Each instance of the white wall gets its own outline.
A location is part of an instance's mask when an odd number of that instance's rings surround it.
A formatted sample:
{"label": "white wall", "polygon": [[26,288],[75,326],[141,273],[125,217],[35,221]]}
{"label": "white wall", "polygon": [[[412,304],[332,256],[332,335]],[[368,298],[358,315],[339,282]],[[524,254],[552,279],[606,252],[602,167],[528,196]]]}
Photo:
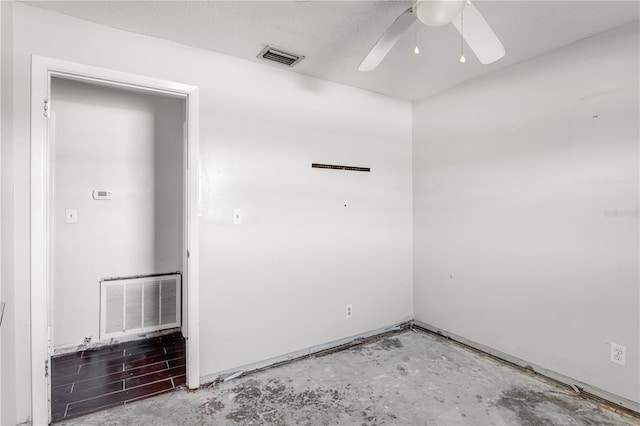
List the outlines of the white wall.
{"label": "white wall", "polygon": [[2,236],[0,250],[0,299],[7,303],[0,332],[0,425],[15,423],[16,413],[16,399],[15,395],[16,377],[14,368],[16,356],[15,335],[15,316],[13,268],[13,160],[13,41],[13,1],[0,1],[0,63],[1,67],[0,76],[0,179],[1,183],[0,202],[0,232]]}
{"label": "white wall", "polygon": [[[53,347],[67,347],[81,344],[85,336],[99,337],[100,294],[99,281],[105,278],[172,272],[181,270],[182,225],[182,181],[184,100],[148,95],[54,78],[52,86],[51,114],[54,186],[53,221]],[[112,200],[93,200],[93,189],[113,191]],[[66,223],[65,209],[78,210],[78,223]]]}
{"label": "white wall", "polygon": [[[3,99],[2,94],[4,85],[2,80],[4,75],[4,56],[3,40],[7,37],[2,30],[3,25],[3,15],[6,14],[4,7],[0,6],[0,71],[0,96],[0,142],[3,140],[2,135],[3,130],[8,123],[5,123],[4,116]],[[2,351],[0,350],[0,383],[2,383]],[[3,310],[2,305],[4,302],[2,298],[2,286],[0,283],[0,311]],[[0,278],[2,273],[2,248],[0,244]],[[0,188],[1,186],[2,156],[0,150]],[[0,325],[0,348],[2,347],[2,329]],[[2,401],[2,386],[0,386],[0,402]],[[0,404],[0,423],[2,419],[2,408]],[[3,216],[0,208],[0,224],[1,225],[2,222],[1,217]],[[1,240],[2,230],[0,226],[0,242]],[[0,312],[0,321],[2,320],[1,316],[3,312]],[[1,195],[0,197],[0,203],[1,201]]]}
{"label": "white wall", "polygon": [[[30,57],[32,53],[200,86],[201,191],[200,226],[200,296],[201,374],[205,375],[407,320],[412,317],[411,144],[411,105],[407,102],[176,44],[109,28],[19,4],[14,5],[15,17],[15,112],[14,199],[11,208],[15,215],[15,259],[16,349],[15,372],[20,378],[29,377],[29,92]],[[17,417],[21,422],[29,415],[29,381],[16,381]],[[312,161],[369,166],[373,172],[363,173],[310,169]],[[232,208],[241,208],[245,217],[242,225],[231,225]],[[354,317],[347,321],[343,313],[347,302],[354,305]]]}
{"label": "white wall", "polygon": [[[450,90],[413,105],[414,238],[414,307],[416,319],[476,342],[584,382],[636,402],[640,402],[639,311],[639,81],[639,39],[637,22],[580,42]],[[625,367],[609,362],[611,341],[627,346],[627,363]]]}

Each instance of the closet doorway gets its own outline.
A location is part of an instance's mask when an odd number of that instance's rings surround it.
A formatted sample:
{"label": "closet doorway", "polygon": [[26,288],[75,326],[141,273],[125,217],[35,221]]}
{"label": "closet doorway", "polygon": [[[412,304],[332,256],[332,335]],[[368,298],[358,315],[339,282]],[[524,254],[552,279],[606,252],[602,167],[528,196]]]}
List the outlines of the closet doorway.
{"label": "closet doorway", "polygon": [[[32,84],[32,244],[32,416],[44,424],[164,392],[186,383],[190,388],[199,387],[197,311],[197,224],[196,219],[197,171],[192,165],[197,164],[197,91],[194,87],[34,56]],[[43,106],[38,115],[37,104]]]}

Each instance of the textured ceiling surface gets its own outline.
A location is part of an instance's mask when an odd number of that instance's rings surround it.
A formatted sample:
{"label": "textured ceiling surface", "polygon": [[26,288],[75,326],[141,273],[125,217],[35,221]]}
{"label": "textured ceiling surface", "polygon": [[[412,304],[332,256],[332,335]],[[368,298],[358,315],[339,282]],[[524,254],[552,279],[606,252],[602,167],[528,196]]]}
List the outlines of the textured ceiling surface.
{"label": "textured ceiling surface", "polygon": [[[392,21],[412,4],[408,1],[180,1],[27,1],[32,5],[124,30],[156,37],[273,66],[281,65],[263,62],[255,56],[268,44],[307,57],[290,71],[373,91],[405,100],[417,100],[472,79],[593,35],[639,19],[640,7],[638,1],[490,1],[478,0],[474,2],[505,46],[507,53],[504,58],[490,65],[482,65],[467,51],[467,63],[459,64],[460,36],[452,25],[433,29],[420,24],[407,32],[377,69],[365,73],[357,71],[359,63]],[[412,53],[416,35],[421,54]]]}

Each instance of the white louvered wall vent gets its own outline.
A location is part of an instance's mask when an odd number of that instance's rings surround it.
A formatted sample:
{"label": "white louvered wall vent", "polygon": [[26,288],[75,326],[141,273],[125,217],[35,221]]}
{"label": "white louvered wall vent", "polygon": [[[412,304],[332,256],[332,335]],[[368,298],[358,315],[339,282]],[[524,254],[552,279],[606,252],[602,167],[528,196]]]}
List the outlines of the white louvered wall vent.
{"label": "white louvered wall vent", "polygon": [[101,299],[100,308],[100,339],[115,337],[131,334],[148,332],[171,328],[180,327],[181,323],[181,274],[176,274],[169,275],[101,281],[100,286]]}
{"label": "white louvered wall vent", "polygon": [[274,62],[285,65],[289,67],[293,67],[303,59],[305,58],[304,56],[290,53],[270,46],[266,46],[257,56],[258,58]]}

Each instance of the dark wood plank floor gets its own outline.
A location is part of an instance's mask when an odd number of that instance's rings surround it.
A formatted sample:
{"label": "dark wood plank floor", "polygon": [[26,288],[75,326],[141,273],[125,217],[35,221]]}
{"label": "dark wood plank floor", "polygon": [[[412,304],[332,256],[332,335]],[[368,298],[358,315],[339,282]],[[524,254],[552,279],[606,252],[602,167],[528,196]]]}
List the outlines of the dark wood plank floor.
{"label": "dark wood plank floor", "polygon": [[106,347],[67,354],[53,358],[51,374],[52,418],[54,422],[120,405],[169,391],[184,384],[186,379],[185,341],[180,332],[148,339],[112,345]]}

